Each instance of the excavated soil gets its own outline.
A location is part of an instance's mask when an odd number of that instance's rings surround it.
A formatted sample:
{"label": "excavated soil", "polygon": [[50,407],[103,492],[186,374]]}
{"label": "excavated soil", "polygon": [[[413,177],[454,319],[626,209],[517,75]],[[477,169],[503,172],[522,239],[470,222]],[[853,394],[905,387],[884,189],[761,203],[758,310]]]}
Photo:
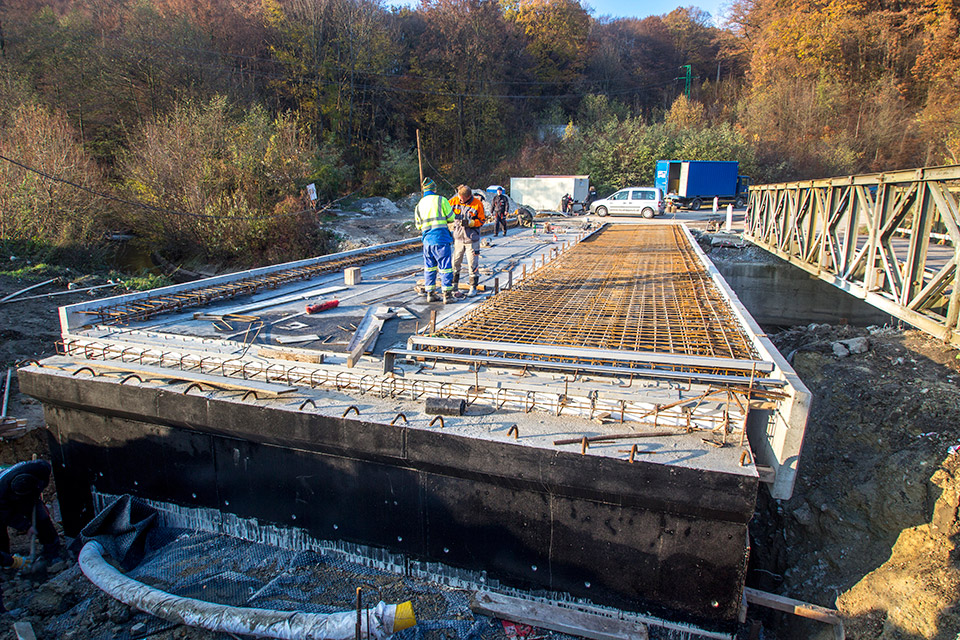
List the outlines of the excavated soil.
{"label": "excavated soil", "polygon": [[[796,493],[788,502],[762,500],[752,526],[751,583],[757,587],[839,610],[844,619],[848,639],[956,639],[960,630],[960,567],[956,551],[960,481],[960,380],[958,351],[918,331],[883,328],[860,329],[844,326],[812,325],[783,331],[772,338],[813,393],[814,400],[801,456]],[[799,622],[797,618],[769,615],[764,620],[776,638],[834,638],[832,630],[824,624]],[[833,349],[835,342],[861,336],[868,338],[869,351],[838,358]]]}

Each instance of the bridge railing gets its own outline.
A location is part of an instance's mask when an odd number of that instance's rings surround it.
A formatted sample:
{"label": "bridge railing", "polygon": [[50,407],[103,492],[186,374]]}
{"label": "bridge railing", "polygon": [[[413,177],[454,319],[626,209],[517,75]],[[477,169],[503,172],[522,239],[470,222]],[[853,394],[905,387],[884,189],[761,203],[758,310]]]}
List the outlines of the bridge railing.
{"label": "bridge railing", "polygon": [[957,329],[960,301],[960,211],[957,204],[960,191],[960,164],[815,180],[751,186],[744,234],[754,243],[830,283],[919,328],[960,346],[960,333]]}

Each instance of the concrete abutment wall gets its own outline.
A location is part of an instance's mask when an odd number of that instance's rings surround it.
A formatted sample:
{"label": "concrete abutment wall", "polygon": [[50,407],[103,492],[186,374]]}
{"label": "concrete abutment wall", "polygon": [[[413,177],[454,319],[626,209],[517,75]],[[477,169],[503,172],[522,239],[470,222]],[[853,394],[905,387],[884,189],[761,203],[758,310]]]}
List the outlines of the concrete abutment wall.
{"label": "concrete abutment wall", "polygon": [[92,493],[129,494],[188,507],[210,508],[283,526],[303,528],[316,538],[356,542],[454,567],[478,570],[511,587],[565,593],[597,603],[688,622],[712,629],[730,629],[736,620],[746,563],[744,544],[759,485],[754,477],[637,462],[474,439],[445,432],[379,424],[211,397],[99,379],[76,378],[28,368],[21,372],[23,389],[43,401],[50,430],[57,485],[63,493],[64,524],[72,534],[92,516]]}

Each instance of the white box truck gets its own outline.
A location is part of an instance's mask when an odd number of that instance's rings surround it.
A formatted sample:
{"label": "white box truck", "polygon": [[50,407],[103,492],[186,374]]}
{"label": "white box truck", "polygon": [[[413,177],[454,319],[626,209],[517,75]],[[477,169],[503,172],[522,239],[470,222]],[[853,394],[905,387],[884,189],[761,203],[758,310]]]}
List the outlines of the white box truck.
{"label": "white box truck", "polygon": [[586,201],[589,189],[589,175],[538,175],[533,177],[510,178],[510,197],[519,204],[527,206],[539,211],[559,211],[561,199],[565,194],[569,194],[574,201],[582,203]]}

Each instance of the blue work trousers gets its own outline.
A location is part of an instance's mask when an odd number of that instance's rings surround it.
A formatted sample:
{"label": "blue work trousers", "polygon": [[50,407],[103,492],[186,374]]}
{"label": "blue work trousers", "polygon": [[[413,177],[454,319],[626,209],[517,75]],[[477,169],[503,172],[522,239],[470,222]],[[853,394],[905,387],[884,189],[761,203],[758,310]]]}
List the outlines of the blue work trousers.
{"label": "blue work trousers", "polygon": [[453,272],[451,244],[445,244],[437,245],[424,243],[423,247],[424,267],[424,282],[426,292],[432,292],[436,290],[436,277],[439,270],[443,292],[453,291]]}

